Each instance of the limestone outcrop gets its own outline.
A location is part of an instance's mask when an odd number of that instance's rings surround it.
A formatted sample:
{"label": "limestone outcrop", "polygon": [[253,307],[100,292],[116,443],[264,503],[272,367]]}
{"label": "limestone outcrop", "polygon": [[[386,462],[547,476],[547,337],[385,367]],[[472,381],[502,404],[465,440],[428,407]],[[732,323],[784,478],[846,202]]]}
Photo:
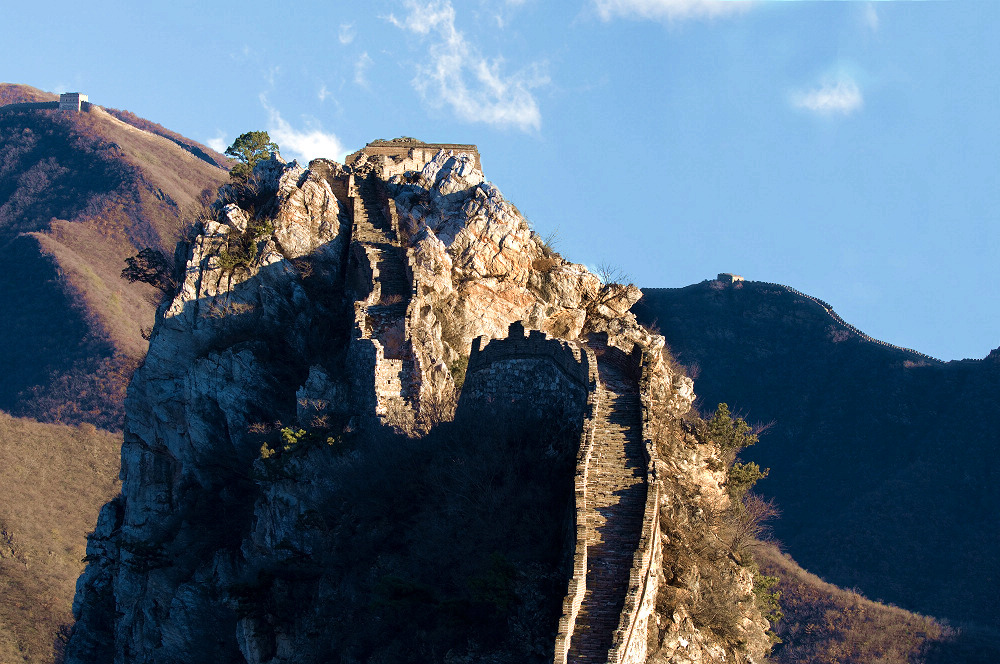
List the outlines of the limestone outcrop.
{"label": "limestone outcrop", "polygon": [[[350,168],[319,159],[307,169],[274,158],[258,163],[247,185],[227,185],[186,246],[186,264],[176,296],[161,306],[146,360],[129,388],[122,460],[123,494],[104,508],[88,549],[88,566],[78,585],[68,662],[110,662],[539,661],[733,661],[734,656],[759,660],[767,646],[766,623],[752,603],[752,575],[717,548],[711,575],[685,556],[667,560],[667,554],[694,547],[692,530],[712,528],[705,514],[726,509],[725,472],[713,443],[695,437],[683,420],[694,398],[692,382],[672,365],[661,338],[639,325],[628,309],[642,296],[636,287],[610,284],[552,251],[477,167],[478,154],[441,149],[428,160],[412,149],[406,156],[357,157]],[[701,578],[730,578],[735,638],[697,620]],[[428,571],[452,554],[430,546],[465,519],[470,523],[446,547],[469,552],[427,578]],[[538,490],[557,496],[518,512],[509,506]],[[534,527],[551,537],[516,542]],[[462,569],[486,547],[482,566]],[[434,616],[433,625],[421,626],[421,613]],[[495,515],[488,528],[477,514]]]}

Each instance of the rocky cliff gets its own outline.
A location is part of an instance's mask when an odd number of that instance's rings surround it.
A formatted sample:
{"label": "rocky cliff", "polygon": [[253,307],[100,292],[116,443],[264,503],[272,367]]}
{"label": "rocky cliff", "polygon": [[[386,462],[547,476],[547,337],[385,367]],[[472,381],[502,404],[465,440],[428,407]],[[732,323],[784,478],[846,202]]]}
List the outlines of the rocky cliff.
{"label": "rocky cliff", "polygon": [[88,547],[89,564],[78,585],[69,662],[655,661],[662,662],[760,660],[769,643],[755,597],[753,565],[727,539],[726,516],[732,514],[723,455],[690,411],[693,386],[664,351],[663,337],[647,332],[628,311],[642,294],[633,286],[609,284],[551,251],[481,172],[473,155],[441,150],[431,159],[371,154],[347,166],[319,159],[306,169],[274,159],[259,163],[248,185],[226,185],[189,240],[177,294],[159,310],[145,361],[129,387],[122,459],[122,494],[104,507]]}

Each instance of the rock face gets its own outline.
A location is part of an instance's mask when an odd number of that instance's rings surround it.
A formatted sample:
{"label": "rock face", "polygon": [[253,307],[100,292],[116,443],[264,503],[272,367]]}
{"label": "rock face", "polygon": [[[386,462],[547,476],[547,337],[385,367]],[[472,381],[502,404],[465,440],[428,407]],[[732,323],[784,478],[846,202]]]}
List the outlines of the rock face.
{"label": "rock face", "polygon": [[[733,656],[763,657],[767,625],[753,603],[752,574],[719,551],[710,574],[689,557],[663,557],[696,545],[691,529],[712,529],[706,514],[728,508],[718,449],[682,421],[694,397],[690,379],[673,369],[661,338],[642,328],[628,310],[642,295],[635,287],[609,284],[550,250],[479,170],[472,154],[441,149],[429,161],[411,156],[357,158],[351,168],[319,159],[307,169],[275,159],[258,163],[248,186],[226,186],[188,248],[186,273],[174,299],[161,307],[146,360],[129,387],[122,462],[123,494],[104,508],[88,549],[89,564],[78,585],[69,662],[580,661],[730,661]],[[699,618],[702,578],[729,579],[731,631]]]}

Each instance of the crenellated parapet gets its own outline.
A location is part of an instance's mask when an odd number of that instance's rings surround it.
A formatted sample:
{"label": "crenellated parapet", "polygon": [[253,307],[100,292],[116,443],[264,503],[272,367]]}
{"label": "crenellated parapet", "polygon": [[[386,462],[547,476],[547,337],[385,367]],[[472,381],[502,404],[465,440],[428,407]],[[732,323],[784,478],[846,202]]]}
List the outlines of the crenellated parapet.
{"label": "crenellated parapet", "polygon": [[582,353],[579,347],[558,339],[551,338],[541,330],[531,330],[526,336],[523,322],[517,321],[510,325],[507,338],[487,341],[481,335],[473,341],[467,372],[471,374],[481,370],[497,362],[519,359],[546,360],[552,363],[569,379],[582,386],[587,385],[589,369],[587,355]]}

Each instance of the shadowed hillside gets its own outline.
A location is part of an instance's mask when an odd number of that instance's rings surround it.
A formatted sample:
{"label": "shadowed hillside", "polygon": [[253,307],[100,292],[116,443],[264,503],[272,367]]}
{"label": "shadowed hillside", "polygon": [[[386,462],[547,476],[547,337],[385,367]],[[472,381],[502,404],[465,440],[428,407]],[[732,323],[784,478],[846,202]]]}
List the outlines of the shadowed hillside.
{"label": "shadowed hillside", "polygon": [[109,428],[120,428],[124,384],[146,349],[141,329],[150,327],[159,293],[146,284],[129,284],[119,277],[125,258],[151,246],[171,256],[185,219],[190,219],[226,178],[221,155],[125,111],[114,111],[118,118],[91,104],[81,113],[58,111],[43,105],[57,98],[29,87],[4,84],[0,90],[0,138],[0,255],[6,268],[0,276],[0,309],[7,315],[0,331],[0,366],[11,367],[0,379],[0,408],[45,420],[73,423],[85,421]]}
{"label": "shadowed hillside", "polygon": [[774,528],[777,537],[803,566],[841,587],[858,587],[866,595],[957,622],[1000,623],[1000,581],[996,567],[1000,530],[994,507],[1000,502],[1000,473],[997,469],[997,391],[1000,386],[1000,363],[994,359],[942,363],[913,352],[867,341],[834,317],[818,302],[781,286],[756,282],[729,284],[711,281],[679,289],[649,289],[635,310],[641,321],[658,326],[677,358],[695,372],[698,393],[706,406],[722,400],[752,421],[775,422],[773,427],[745,457],[773,470],[759,486],[761,492],[777,500],[783,515]]}

